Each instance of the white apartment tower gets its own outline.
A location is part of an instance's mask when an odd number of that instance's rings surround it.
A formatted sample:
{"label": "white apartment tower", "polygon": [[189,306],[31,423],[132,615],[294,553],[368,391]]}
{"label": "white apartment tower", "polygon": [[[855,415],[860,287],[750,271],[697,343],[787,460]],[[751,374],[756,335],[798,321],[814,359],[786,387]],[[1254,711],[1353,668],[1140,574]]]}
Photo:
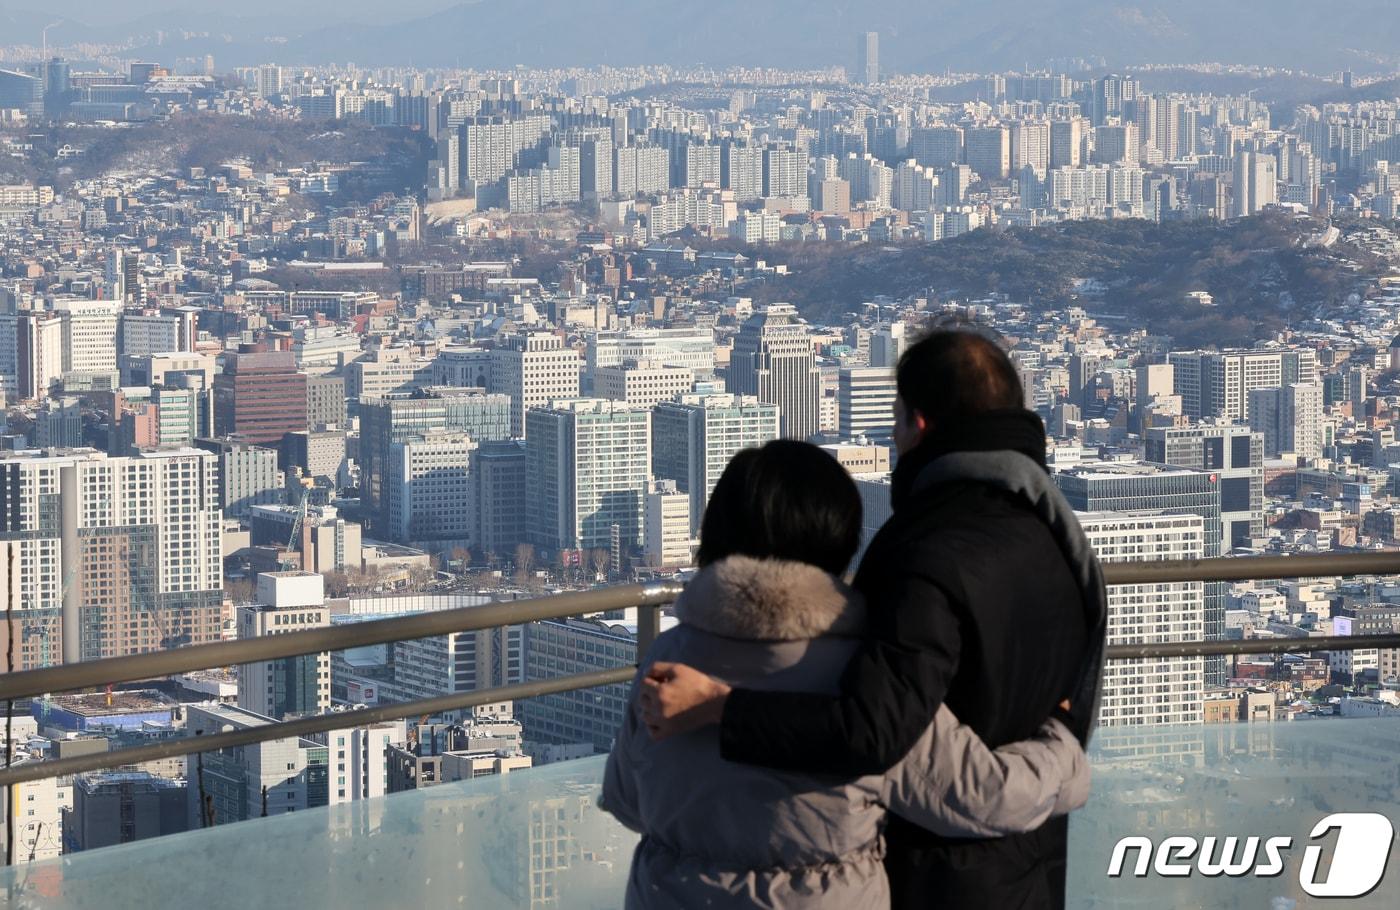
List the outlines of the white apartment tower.
{"label": "white apartment tower", "polygon": [[776,405],[760,401],[756,396],[728,394],[697,395],[682,395],[674,401],[659,404],[653,411],[653,471],[657,477],[675,480],[678,490],[689,495],[689,512],[692,534],[697,532],[705,507],[719,477],[735,453],[745,448],[758,447],[779,436],[779,411]]}
{"label": "white apartment tower", "polygon": [[1324,400],[1322,385],[1315,383],[1305,384],[1295,383],[1286,386],[1251,390],[1249,401],[1249,420],[1251,428],[1264,435],[1264,456],[1272,458],[1285,453],[1292,453],[1308,461],[1322,456]]}
{"label": "white apartment tower", "polygon": [[8,452],[0,458],[0,586],[15,591],[18,605],[15,649],[17,669],[132,654],[218,640],[222,633],[222,547],[216,456],[198,449],[174,448],[114,458],[90,449]]}
{"label": "white apartment tower", "polygon": [[[1204,688],[1204,659],[1200,657],[1113,661],[1105,667],[1098,721],[1104,726],[1201,723]],[[1204,583],[1194,581],[1144,585],[1120,585],[1109,588],[1107,644],[1155,644],[1204,639]],[[1205,550],[1203,520],[1197,515],[1171,515],[1149,512],[1125,513],[1081,513],[1078,519],[1101,562],[1151,561],[1200,558]]]}

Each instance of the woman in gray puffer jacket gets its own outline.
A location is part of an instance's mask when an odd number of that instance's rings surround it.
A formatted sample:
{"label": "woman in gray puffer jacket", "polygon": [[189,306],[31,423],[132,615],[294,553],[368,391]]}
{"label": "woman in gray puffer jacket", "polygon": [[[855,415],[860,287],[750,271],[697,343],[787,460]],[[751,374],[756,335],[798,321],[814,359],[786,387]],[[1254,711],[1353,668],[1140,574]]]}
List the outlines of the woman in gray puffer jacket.
{"label": "woman in gray puffer jacket", "polygon": [[[1048,720],[1037,738],[991,750],[943,706],[908,756],[887,774],[843,781],[728,762],[720,757],[717,729],[711,726],[655,742],[642,726],[633,685],[632,706],[608,760],[600,805],[642,836],[633,860],[625,906],[629,908],[814,908],[883,910],[890,905],[881,834],[887,810],[943,835],[987,837],[1030,830],[1083,804],[1088,795],[1088,763],[1076,738],[1056,720]],[[865,604],[837,576],[855,553],[860,527],[860,498],[845,471],[828,454],[804,443],[780,442],[737,454],[718,483],[702,527],[699,571],[675,605],[679,625],[657,638],[637,679],[653,661],[681,661],[734,685],[793,691],[834,691],[865,626]]]}

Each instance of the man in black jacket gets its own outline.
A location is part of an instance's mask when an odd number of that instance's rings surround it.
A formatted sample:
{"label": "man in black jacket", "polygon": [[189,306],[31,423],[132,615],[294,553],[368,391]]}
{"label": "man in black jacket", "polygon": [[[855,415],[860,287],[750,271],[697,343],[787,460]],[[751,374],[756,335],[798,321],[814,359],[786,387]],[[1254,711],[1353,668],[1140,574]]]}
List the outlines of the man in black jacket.
{"label": "man in black jacket", "polygon": [[[899,362],[894,439],[900,458],[892,479],[893,516],[871,541],[853,583],[870,605],[870,634],[843,676],[841,695],[737,690],[681,664],[656,664],[642,691],[643,716],[655,737],[720,722],[724,758],[781,769],[852,776],[883,772],[903,757],[944,702],[993,747],[1030,736],[1064,698],[1072,698],[1071,725],[1087,738],[1102,647],[1102,605],[1092,591],[1097,572],[1071,514],[1067,521],[1078,544],[1067,544],[1022,491],[943,469],[961,453],[1013,461],[1043,476],[1046,461],[1044,427],[1038,417],[1024,409],[1020,375],[996,343],[966,331],[937,331],[911,347]],[[1063,907],[1067,821],[1061,817],[1028,834],[989,840],[953,840],[892,818],[887,833],[887,865],[896,908]],[[1059,494],[1042,492],[1041,503]]]}

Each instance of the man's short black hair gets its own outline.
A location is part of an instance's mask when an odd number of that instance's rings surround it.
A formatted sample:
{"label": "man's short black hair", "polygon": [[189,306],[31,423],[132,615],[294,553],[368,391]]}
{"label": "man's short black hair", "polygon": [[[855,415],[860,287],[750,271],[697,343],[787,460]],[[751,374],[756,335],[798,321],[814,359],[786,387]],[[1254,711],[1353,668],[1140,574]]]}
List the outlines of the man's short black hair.
{"label": "man's short black hair", "polygon": [[858,548],[861,529],[862,505],[856,486],[844,468],[830,454],[808,443],[791,440],[773,440],[761,448],[741,450],[732,458],[716,485],[703,516],[697,562],[702,567],[736,553],[760,559],[782,559],[808,563],[836,575],[844,572]]}
{"label": "man's short black hair", "polygon": [[935,425],[951,423],[963,418],[995,411],[1024,408],[1024,393],[1019,373],[1003,349],[996,341],[971,330],[959,328],[938,328],[926,334],[902,353],[897,370],[897,390],[909,416],[916,410]]}

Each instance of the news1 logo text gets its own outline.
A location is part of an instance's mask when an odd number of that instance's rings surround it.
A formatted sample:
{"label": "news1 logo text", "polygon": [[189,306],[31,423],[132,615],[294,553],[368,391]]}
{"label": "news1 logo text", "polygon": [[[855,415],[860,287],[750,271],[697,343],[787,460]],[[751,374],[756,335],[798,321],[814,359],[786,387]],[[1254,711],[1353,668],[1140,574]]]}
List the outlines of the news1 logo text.
{"label": "news1 logo text", "polygon": [[[1146,877],[1151,873],[1165,877],[1277,877],[1284,873],[1293,837],[1169,836],[1156,843],[1144,836],[1125,836],[1115,844],[1107,871],[1108,877]],[[1370,893],[1382,881],[1394,839],[1394,828],[1386,816],[1374,813],[1338,813],[1326,816],[1313,827],[1308,839],[1319,842],[1335,830],[1337,834],[1328,865],[1323,866],[1324,846],[1319,843],[1306,844],[1298,871],[1299,886],[1309,896],[1323,898],[1360,898]]]}

